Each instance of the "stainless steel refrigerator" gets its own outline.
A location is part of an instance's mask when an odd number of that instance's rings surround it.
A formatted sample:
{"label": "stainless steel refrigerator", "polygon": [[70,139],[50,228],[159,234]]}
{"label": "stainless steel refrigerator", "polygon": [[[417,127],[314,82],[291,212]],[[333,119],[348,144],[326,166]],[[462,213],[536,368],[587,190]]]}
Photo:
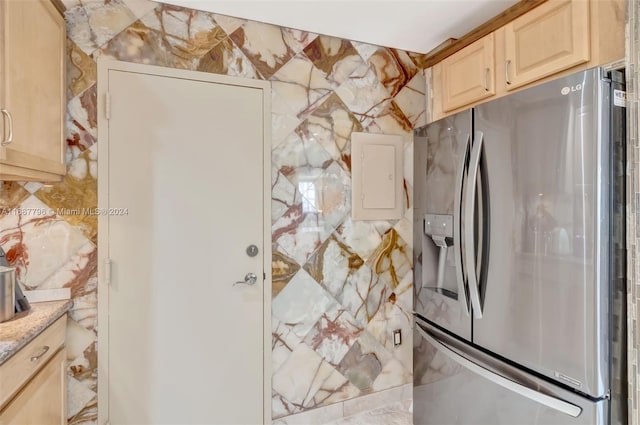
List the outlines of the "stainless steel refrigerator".
{"label": "stainless steel refrigerator", "polygon": [[414,423],[445,425],[597,425],[626,423],[625,200],[625,115],[623,78],[620,72],[605,72],[600,68],[585,71],[497,99],[417,129],[414,134],[414,320]]}

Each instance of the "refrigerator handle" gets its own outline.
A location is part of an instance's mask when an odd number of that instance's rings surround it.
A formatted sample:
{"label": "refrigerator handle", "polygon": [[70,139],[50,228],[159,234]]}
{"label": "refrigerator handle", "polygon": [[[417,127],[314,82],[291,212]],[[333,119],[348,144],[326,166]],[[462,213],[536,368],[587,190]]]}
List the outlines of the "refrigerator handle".
{"label": "refrigerator handle", "polygon": [[453,236],[454,256],[456,276],[458,287],[458,301],[463,311],[469,316],[470,311],[469,307],[467,291],[465,287],[462,258],[462,246],[461,242],[462,238],[461,219],[461,208],[463,192],[463,187],[465,172],[465,165],[469,156],[470,144],[470,134],[466,139],[463,155],[456,178],[455,185],[453,221]]}
{"label": "refrigerator handle", "polygon": [[548,407],[573,417],[577,417],[582,413],[582,408],[559,398],[539,392],[527,385],[504,377],[466,358],[425,330],[420,324],[416,323],[416,328],[420,335],[431,344],[440,352],[452,360],[474,373],[509,390]]}
{"label": "refrigerator handle", "polygon": [[465,246],[465,260],[469,292],[474,318],[480,319],[483,315],[479,292],[479,285],[476,273],[475,242],[475,199],[478,173],[483,142],[483,132],[477,131],[474,136],[474,141],[470,156],[467,183],[465,189],[464,232]]}

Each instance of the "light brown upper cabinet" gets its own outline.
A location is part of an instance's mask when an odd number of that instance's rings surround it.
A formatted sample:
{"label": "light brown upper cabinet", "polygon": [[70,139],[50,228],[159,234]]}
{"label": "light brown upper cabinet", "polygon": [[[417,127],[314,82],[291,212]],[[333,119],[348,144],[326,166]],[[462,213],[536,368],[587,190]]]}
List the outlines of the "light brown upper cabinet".
{"label": "light brown upper cabinet", "polygon": [[516,19],[504,26],[504,59],[505,73],[504,80],[508,91],[558,72],[589,61],[590,57],[589,16],[589,3],[585,0],[551,0]]}
{"label": "light brown upper cabinet", "polygon": [[49,0],[0,0],[0,97],[0,109],[2,113],[0,124],[0,180],[60,181],[66,172],[64,140],[65,98],[65,51],[66,29],[64,19]]}
{"label": "light brown upper cabinet", "polygon": [[[432,77],[430,105],[431,122],[488,100],[506,95],[512,91],[526,88],[561,76],[624,59],[625,51],[625,0],[549,0],[438,63],[431,70]],[[487,68],[491,70],[489,77],[482,74]]]}
{"label": "light brown upper cabinet", "polygon": [[495,94],[494,35],[490,34],[443,60],[440,64],[442,103],[442,111],[449,111],[464,105],[487,98]]}

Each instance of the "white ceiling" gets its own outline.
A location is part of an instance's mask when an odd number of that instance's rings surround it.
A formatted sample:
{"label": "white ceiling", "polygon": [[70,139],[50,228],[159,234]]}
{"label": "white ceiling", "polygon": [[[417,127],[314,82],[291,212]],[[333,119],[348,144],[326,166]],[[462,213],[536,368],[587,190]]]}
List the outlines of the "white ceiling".
{"label": "white ceiling", "polygon": [[518,0],[414,0],[408,1],[326,0],[322,1],[310,0],[282,0],[278,1],[266,0],[159,0],[166,3],[274,24],[321,34],[325,34],[347,39],[422,53],[428,52],[449,38],[458,38],[516,3]]}

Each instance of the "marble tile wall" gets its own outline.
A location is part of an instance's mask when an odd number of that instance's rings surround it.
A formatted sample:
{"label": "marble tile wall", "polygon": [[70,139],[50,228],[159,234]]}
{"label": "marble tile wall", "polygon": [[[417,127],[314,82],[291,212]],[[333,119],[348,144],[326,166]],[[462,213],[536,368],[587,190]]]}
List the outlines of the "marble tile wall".
{"label": "marble tile wall", "polygon": [[[406,213],[401,220],[356,222],[350,219],[350,134],[355,131],[397,134],[406,137],[406,157],[411,165],[411,129],[425,123],[425,80],[420,55],[286,28],[140,0],[64,0],[68,25],[67,88],[67,160],[69,173],[62,183],[53,185],[4,183],[0,188],[0,245],[7,251],[9,260],[18,267],[19,278],[27,289],[70,287],[74,301],[68,333],[69,424],[95,423],[97,416],[96,295],[97,271],[96,258],[97,224],[95,218],[72,210],[97,206],[97,140],[96,59],[106,58],[271,81],[272,87],[272,125],[273,363],[273,419],[411,383],[412,233],[411,166],[405,169]],[[393,329],[402,329],[405,343],[394,348],[390,337]]]}
{"label": "marble tile wall", "polygon": [[[344,421],[348,423],[372,425],[374,423],[389,425],[396,422],[407,425],[412,423],[412,409],[413,383],[373,393],[352,399],[287,416],[273,421],[273,425],[339,424]],[[379,412],[380,408],[385,409],[385,413]],[[375,418],[379,420],[371,420]]]}

